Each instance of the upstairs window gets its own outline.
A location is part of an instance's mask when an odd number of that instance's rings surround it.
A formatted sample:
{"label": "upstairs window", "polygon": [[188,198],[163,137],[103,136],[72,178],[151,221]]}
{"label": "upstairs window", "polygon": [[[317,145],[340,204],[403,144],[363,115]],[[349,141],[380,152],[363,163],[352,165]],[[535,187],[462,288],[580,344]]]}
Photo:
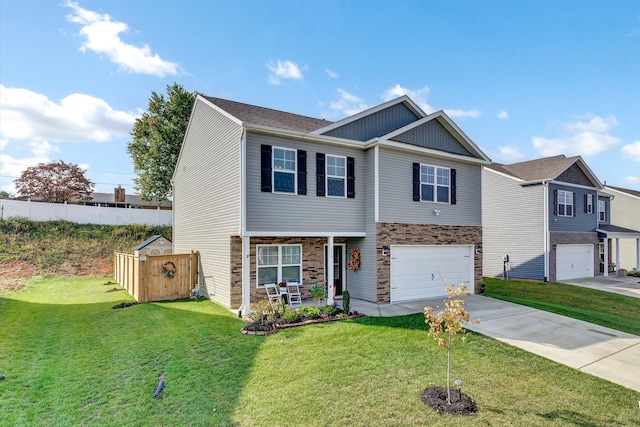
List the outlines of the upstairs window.
{"label": "upstairs window", "polygon": [[269,145],[261,145],[261,191],[278,193],[307,195],[306,151],[277,147],[273,147]]}
{"label": "upstairs window", "polygon": [[593,194],[586,194],[585,197],[585,213],[589,214],[593,214],[594,212]]}
{"label": "upstairs window", "polygon": [[598,221],[601,222],[606,222],[606,202],[603,200],[598,200]]}
{"label": "upstairs window", "polygon": [[327,196],[332,197],[346,197],[346,157],[327,155],[326,158],[326,180]]}
{"label": "upstairs window", "polygon": [[556,197],[556,214],[559,216],[571,217],[574,216],[574,196],[573,192],[561,190],[557,190]]}
{"label": "upstairs window", "polygon": [[440,203],[450,203],[450,170],[451,169],[422,164],[420,167],[420,196],[421,201],[426,201]]}

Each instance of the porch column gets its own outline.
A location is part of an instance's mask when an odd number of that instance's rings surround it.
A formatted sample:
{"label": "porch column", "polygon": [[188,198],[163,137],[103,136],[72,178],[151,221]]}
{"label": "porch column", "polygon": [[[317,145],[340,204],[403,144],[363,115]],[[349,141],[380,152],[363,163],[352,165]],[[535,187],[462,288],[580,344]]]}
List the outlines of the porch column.
{"label": "porch column", "polygon": [[603,264],[603,274],[606,278],[608,275],[608,263],[609,257],[608,248],[609,240],[606,236],[603,240],[604,245]]}
{"label": "porch column", "polygon": [[333,305],[334,301],[333,295],[334,291],[334,237],[329,235],[327,245],[327,257],[326,261],[327,269],[326,275],[328,296],[327,301],[328,305]]}
{"label": "porch column", "polygon": [[250,311],[250,237],[246,236],[241,238],[242,242],[242,303],[241,307],[242,315],[245,316],[249,315]]}
{"label": "porch column", "polygon": [[620,239],[618,238],[615,239],[616,245],[616,272],[620,270]]}

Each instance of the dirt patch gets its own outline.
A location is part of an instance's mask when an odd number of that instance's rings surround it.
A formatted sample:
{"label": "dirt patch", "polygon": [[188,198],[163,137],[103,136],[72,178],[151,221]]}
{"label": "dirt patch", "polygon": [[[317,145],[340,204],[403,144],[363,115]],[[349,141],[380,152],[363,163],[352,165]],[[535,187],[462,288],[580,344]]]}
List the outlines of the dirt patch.
{"label": "dirt patch", "polygon": [[426,388],[421,395],[421,400],[433,408],[440,413],[444,412],[455,415],[475,415],[478,411],[476,404],[469,396],[456,390],[451,390],[451,404],[448,404],[447,399],[447,389],[440,387],[435,386]]}
{"label": "dirt patch", "polygon": [[19,290],[25,287],[25,284],[23,280],[19,279],[11,279],[7,280],[4,280],[0,281],[0,292],[10,292]]}
{"label": "dirt patch", "polygon": [[34,275],[36,270],[36,266],[28,263],[24,261],[16,260],[9,260],[5,261],[0,261],[0,276],[4,281],[12,279],[19,279],[26,280],[32,278]]}

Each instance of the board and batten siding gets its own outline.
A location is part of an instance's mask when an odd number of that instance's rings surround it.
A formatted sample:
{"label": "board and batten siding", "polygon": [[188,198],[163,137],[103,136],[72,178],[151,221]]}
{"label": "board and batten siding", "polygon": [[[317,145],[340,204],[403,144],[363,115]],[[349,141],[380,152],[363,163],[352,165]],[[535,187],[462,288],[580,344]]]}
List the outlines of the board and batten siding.
{"label": "board and batten siding", "polygon": [[[298,233],[302,238],[307,233],[337,233],[345,235],[351,232],[364,232],[364,206],[365,202],[364,183],[364,153],[360,150],[336,146],[318,144],[300,140],[280,138],[256,133],[248,132],[246,148],[247,200],[246,206],[247,224],[247,232],[277,232]],[[305,150],[307,155],[307,195],[261,192],[261,144],[292,149]],[[355,198],[320,197],[316,195],[316,153],[351,157],[355,158]]]}
{"label": "board and batten siding", "polygon": [[544,189],[542,185],[521,186],[519,181],[483,168],[482,177],[483,257],[483,275],[497,277],[503,275],[503,256],[510,255],[510,277],[544,280],[544,254],[546,250],[544,244]]}
{"label": "board and batten siding", "polygon": [[[379,153],[379,221],[392,223],[459,225],[482,226],[481,209],[481,166],[414,153],[409,153],[380,146]],[[413,162],[456,169],[457,181],[457,204],[413,201]],[[439,215],[434,214],[436,209],[440,211]]]}
{"label": "board and batten siding", "polygon": [[[595,200],[597,196],[596,189],[588,189],[580,187],[576,187],[554,183],[550,183],[548,195],[549,201],[548,205],[549,213],[549,231],[572,232],[591,232],[595,231],[597,224],[597,204],[594,204],[594,213],[585,213],[585,194],[592,194]],[[573,192],[575,203],[575,216],[567,217],[558,215],[554,215],[554,191],[561,190]]]}
{"label": "board and batten siding", "polygon": [[356,272],[350,269],[347,270],[347,288],[352,298],[375,302],[377,299],[376,286],[377,280],[376,276],[377,254],[375,212],[375,149],[369,149],[364,154],[364,180],[365,211],[364,213],[366,238],[352,239],[348,239],[347,252],[347,264],[350,259],[350,251],[355,248],[360,248],[361,269]]}
{"label": "board and batten siding", "polygon": [[404,104],[400,103],[344,125],[324,133],[324,135],[361,141],[367,141],[373,138],[383,135],[400,128],[419,119],[420,118]]}
{"label": "board and batten siding", "polygon": [[241,147],[242,127],[200,100],[197,100],[188,130],[183,145],[174,177],[174,194],[173,207],[174,211],[173,234],[174,249],[176,253],[187,253],[192,250],[200,251],[201,267],[199,279],[201,287],[205,287],[210,299],[226,307],[230,307],[230,240],[232,235],[239,235],[241,230]]}

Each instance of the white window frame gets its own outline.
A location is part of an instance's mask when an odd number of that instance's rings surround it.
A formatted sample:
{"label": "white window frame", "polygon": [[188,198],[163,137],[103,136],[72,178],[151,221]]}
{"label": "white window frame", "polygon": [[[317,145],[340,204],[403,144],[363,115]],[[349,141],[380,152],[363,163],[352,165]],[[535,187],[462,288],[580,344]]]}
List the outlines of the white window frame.
{"label": "white window frame", "polygon": [[[425,202],[445,204],[451,204],[451,168],[443,167],[427,164],[420,164],[420,201]],[[428,185],[433,186],[433,199],[430,200],[423,198],[423,190],[422,192],[423,185]],[[423,181],[423,168],[433,168],[433,182]],[[438,188],[447,188],[447,201],[438,201]],[[439,172],[446,171],[447,184],[439,183],[440,176]]]}
{"label": "white window frame", "polygon": [[[297,281],[301,284],[302,282],[302,261],[303,257],[302,252],[302,245],[298,244],[291,244],[273,245],[266,244],[262,245],[256,245],[256,288],[263,288],[265,284],[260,284],[259,281],[260,276],[259,271],[260,268],[277,268],[276,279],[277,277],[276,284],[282,282],[283,278],[282,271],[284,267],[288,267],[295,266],[299,267],[299,272]],[[264,247],[277,248],[277,264],[268,264],[260,265],[260,249]],[[299,254],[297,263],[284,263],[285,259],[287,256],[284,252],[283,248],[290,248],[292,247],[297,247]]]}
{"label": "white window frame", "polygon": [[[280,194],[297,194],[297,150],[289,148],[281,147],[272,147],[272,172],[273,192]],[[293,189],[291,192],[285,191],[280,191],[276,190],[276,173],[285,173],[293,175]],[[281,160],[285,163],[284,167],[276,167],[276,152],[281,149],[284,152],[293,152],[293,157],[294,169],[286,168],[286,158]]]}
{"label": "white window frame", "polygon": [[602,200],[598,200],[598,222],[606,222],[606,201]]}
{"label": "white window frame", "polygon": [[[346,190],[347,182],[347,160],[346,156],[340,156],[336,155],[326,154],[325,163],[325,179],[326,197],[341,198],[346,198],[347,188]],[[344,163],[343,169],[344,173],[343,175],[331,174],[329,172],[329,158],[334,159],[341,159]],[[329,184],[330,179],[338,180],[342,180],[343,184],[343,195],[330,195],[329,192],[330,187]],[[337,166],[333,165],[334,169]]]}
{"label": "white window frame", "polygon": [[[558,190],[557,197],[557,212],[558,216],[569,217],[573,217],[573,203],[575,195],[572,191],[562,190]],[[563,209],[560,208],[563,207]]]}
{"label": "white window frame", "polygon": [[593,198],[593,194],[587,194],[587,213],[590,214],[594,213]]}

